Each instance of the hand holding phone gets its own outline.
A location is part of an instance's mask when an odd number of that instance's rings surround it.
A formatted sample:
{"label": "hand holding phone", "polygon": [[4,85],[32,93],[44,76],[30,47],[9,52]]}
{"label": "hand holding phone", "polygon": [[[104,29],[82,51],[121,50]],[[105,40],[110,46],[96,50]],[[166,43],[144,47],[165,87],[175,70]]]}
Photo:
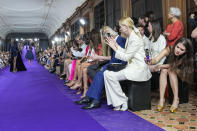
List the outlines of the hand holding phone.
{"label": "hand holding phone", "polygon": [[146,60],[149,64],[150,59],[149,54],[149,50],[147,48],[145,51],[146,59]]}

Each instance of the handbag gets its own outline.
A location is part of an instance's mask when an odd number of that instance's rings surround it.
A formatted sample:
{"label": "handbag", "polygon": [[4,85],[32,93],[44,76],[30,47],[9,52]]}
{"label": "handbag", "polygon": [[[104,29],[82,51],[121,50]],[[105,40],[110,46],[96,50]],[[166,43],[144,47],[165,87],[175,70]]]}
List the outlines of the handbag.
{"label": "handbag", "polygon": [[107,66],[107,70],[117,72],[125,68],[127,66],[121,63],[112,63]]}

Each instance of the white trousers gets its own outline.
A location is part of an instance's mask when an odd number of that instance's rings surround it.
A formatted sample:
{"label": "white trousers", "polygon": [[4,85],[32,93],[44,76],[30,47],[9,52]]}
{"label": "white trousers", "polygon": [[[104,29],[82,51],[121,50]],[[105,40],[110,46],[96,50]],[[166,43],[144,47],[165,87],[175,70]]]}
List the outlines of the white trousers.
{"label": "white trousers", "polygon": [[123,73],[122,71],[116,72],[106,70],[104,73],[104,79],[106,94],[107,100],[107,104],[109,105],[113,105],[113,107],[116,107],[122,105],[123,103],[127,103],[128,99],[124,92],[123,92],[121,87],[119,81],[125,80],[127,79]]}

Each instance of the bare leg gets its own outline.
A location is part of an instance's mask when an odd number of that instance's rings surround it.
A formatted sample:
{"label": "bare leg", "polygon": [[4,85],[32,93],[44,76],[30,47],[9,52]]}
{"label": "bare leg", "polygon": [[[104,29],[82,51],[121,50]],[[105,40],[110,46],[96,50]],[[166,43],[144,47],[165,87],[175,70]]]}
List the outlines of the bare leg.
{"label": "bare leg", "polygon": [[67,84],[65,84],[69,87],[73,86],[75,84],[77,80],[78,74],[78,70],[79,70],[81,65],[79,61],[76,62],[76,63],[74,76],[73,80]]}
{"label": "bare leg", "polygon": [[177,74],[175,72],[169,71],[168,70],[169,74],[170,82],[172,89],[174,97],[172,106],[175,108],[177,108],[179,103],[178,90],[178,81]]}
{"label": "bare leg", "polygon": [[16,72],[17,71],[16,66],[16,62],[17,56],[15,56],[13,60],[13,72]]}
{"label": "bare leg", "polygon": [[63,74],[66,74],[65,70],[66,62],[68,59],[65,59],[64,62]]}
{"label": "bare leg", "polygon": [[83,85],[84,83],[83,90],[84,88],[83,95],[81,97],[81,98],[85,97],[88,90],[88,81],[87,68],[84,68],[83,71]]}
{"label": "bare leg", "polygon": [[71,59],[67,59],[66,61],[65,59],[65,63],[64,70],[66,74],[66,78],[67,80],[70,74],[69,69],[69,64],[73,63],[72,62],[72,60]]}
{"label": "bare leg", "polygon": [[83,65],[81,65],[78,69],[78,78],[76,82],[71,88],[72,89],[77,89],[77,88],[82,86],[82,79],[83,73],[82,68],[83,70]]}
{"label": "bare leg", "polygon": [[160,97],[159,104],[162,108],[163,107],[164,101],[164,96],[167,84],[167,81],[168,69],[162,69],[160,75]]}

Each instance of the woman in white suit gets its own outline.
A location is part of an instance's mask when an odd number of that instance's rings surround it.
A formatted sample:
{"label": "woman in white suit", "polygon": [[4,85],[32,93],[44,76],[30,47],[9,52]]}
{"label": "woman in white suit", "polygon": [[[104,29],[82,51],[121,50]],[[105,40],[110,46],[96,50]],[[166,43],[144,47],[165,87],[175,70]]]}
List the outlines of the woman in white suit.
{"label": "woman in white suit", "polygon": [[107,43],[116,53],[115,57],[121,60],[126,61],[128,62],[126,66],[127,67],[122,70],[117,72],[109,71],[105,71],[104,74],[104,79],[106,92],[107,100],[108,105],[112,105],[114,108],[115,106],[114,110],[120,110],[124,111],[128,109],[128,105],[127,103],[128,99],[122,90],[119,81],[125,80],[138,81],[147,81],[151,78],[151,74],[149,69],[147,65],[144,60],[145,57],[144,44],[143,40],[138,30],[134,27],[134,23],[132,19],[129,17],[123,17],[119,22],[120,28],[120,32],[127,37],[127,40],[125,45],[125,49],[121,48],[112,37],[110,37],[106,38]]}

